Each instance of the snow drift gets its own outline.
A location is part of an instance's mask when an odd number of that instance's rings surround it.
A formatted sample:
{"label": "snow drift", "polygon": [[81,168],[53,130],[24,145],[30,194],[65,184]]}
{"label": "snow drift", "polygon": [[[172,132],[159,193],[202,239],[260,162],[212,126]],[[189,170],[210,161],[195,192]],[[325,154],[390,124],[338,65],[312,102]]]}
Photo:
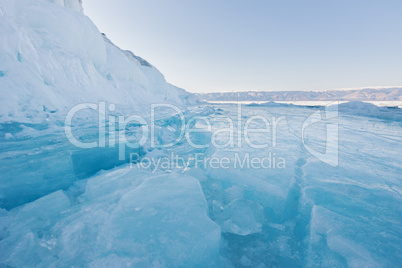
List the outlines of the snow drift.
{"label": "snow drift", "polygon": [[27,123],[39,123],[53,118],[61,119],[71,107],[80,103],[105,101],[116,105],[120,111],[126,110],[132,112],[144,113],[151,102],[156,103],[166,101],[180,105],[184,104],[190,95],[183,90],[177,88],[167,83],[159,71],[141,58],[128,51],[122,51],[103,35],[99,31],[89,18],[82,13],[82,7],[79,0],[52,1],[38,0],[18,0],[12,1],[0,0],[0,34],[1,38],[0,45],[0,123],[15,121]]}

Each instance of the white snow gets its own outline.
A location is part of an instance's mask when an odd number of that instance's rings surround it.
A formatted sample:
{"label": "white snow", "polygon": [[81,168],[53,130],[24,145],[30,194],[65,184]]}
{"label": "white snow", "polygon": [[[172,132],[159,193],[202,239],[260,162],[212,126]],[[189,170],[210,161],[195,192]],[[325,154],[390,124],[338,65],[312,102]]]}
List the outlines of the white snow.
{"label": "white snow", "polygon": [[188,94],[166,82],[162,74],[152,66],[142,65],[132,54],[121,50],[103,36],[89,18],[77,10],[81,10],[80,0],[57,1],[57,4],[43,0],[0,0],[0,7],[3,14],[0,18],[0,36],[2,36],[0,43],[0,86],[1,90],[0,103],[0,122],[16,121],[20,122],[39,123],[44,121],[48,118],[61,119],[71,107],[80,103],[88,102],[95,103],[102,101],[115,104],[118,108],[118,113],[125,110],[142,114],[147,113],[149,104],[168,101],[180,105],[185,104]]}

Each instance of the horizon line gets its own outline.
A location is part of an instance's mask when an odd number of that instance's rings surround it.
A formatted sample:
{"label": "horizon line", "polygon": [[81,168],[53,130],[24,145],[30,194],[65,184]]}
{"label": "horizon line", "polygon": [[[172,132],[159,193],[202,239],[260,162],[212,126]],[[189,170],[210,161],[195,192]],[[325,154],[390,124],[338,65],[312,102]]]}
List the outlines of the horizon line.
{"label": "horizon line", "polygon": [[374,86],[360,87],[340,88],[327,89],[317,90],[243,90],[223,91],[216,91],[204,92],[196,91],[192,92],[186,89],[186,91],[196,94],[201,94],[222,93],[235,93],[256,92],[316,92],[337,91],[343,91],[354,90],[375,89],[391,89],[396,88],[394,89],[401,88],[402,90],[402,85],[400,86]]}

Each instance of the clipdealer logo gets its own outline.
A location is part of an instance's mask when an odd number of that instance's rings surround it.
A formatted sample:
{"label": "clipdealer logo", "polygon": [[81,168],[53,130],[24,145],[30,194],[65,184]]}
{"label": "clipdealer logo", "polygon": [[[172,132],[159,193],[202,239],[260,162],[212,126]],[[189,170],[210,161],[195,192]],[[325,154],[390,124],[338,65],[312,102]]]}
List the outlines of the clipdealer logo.
{"label": "clipdealer logo", "polygon": [[[128,156],[127,148],[135,149],[146,148],[163,150],[184,142],[196,150],[212,147],[218,149],[248,147],[255,150],[277,147],[277,134],[280,123],[290,124],[285,116],[266,116],[256,115],[244,117],[242,113],[242,103],[238,104],[237,113],[234,120],[228,116],[221,117],[222,121],[227,121],[227,126],[220,125],[215,131],[211,122],[211,117],[198,115],[190,116],[176,106],[167,103],[159,104],[151,104],[151,108],[148,122],[143,116],[137,115],[125,116],[107,115],[116,110],[116,105],[112,104],[106,105],[106,101],[97,103],[83,103],[76,106],[69,111],[65,119],[65,133],[70,143],[79,148],[88,149],[94,148],[117,147],[119,156],[119,160],[126,161]],[[339,162],[338,150],[339,139],[338,106],[336,102],[328,105],[310,115],[303,123],[301,131],[301,141],[305,149],[313,156],[319,160],[335,168]],[[73,118],[80,111],[89,109],[98,112],[97,141],[84,142],[76,138],[73,134]],[[326,129],[325,146],[325,152],[318,151],[308,144],[306,131],[309,127],[319,123],[324,124]],[[254,168],[258,166],[266,166],[274,161],[252,157],[253,153],[244,156],[241,161],[238,154],[231,161],[236,165],[232,165],[233,168],[243,168],[241,163],[245,162],[247,166]],[[161,121],[156,116],[158,109],[170,110],[169,116],[175,120],[173,126],[164,124],[159,125],[155,122]],[[210,165],[216,163],[223,169],[227,160],[207,159]],[[272,166],[276,169],[278,164],[286,167],[281,158]],[[228,138],[224,144],[219,137],[222,133]],[[134,135],[128,130],[135,125]],[[272,158],[272,152],[270,152],[268,159]],[[199,122],[204,127],[196,126]],[[156,161],[148,159],[147,163]],[[314,138],[319,140],[319,136]],[[274,156],[274,160],[279,157]]]}
{"label": "clipdealer logo", "polygon": [[[337,167],[339,163],[339,122],[335,119],[337,119],[339,115],[338,110],[339,101],[326,106],[321,110],[315,112],[306,119],[303,124],[302,129],[302,142],[305,149],[313,156],[319,160],[333,167]],[[313,125],[318,123],[324,123],[326,128],[325,148],[325,152],[321,152],[315,149],[308,145],[305,138],[306,136],[306,128]]]}

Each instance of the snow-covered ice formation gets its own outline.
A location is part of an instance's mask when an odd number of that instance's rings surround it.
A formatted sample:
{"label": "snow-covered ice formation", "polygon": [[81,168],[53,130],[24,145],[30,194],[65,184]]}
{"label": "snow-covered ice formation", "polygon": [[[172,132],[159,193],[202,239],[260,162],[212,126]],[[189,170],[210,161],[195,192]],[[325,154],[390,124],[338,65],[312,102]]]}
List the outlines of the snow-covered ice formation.
{"label": "snow-covered ice formation", "polygon": [[183,104],[190,95],[184,91],[167,83],[162,74],[158,70],[130,52],[121,50],[102,35],[90,19],[77,10],[81,10],[81,5],[79,0],[53,1],[59,4],[43,0],[1,0],[0,33],[1,38],[0,47],[0,84],[2,93],[0,97],[0,122],[16,121],[27,123],[41,123],[47,119],[54,120],[63,118],[68,110],[79,103],[104,101],[115,104],[121,113],[126,111],[143,113],[147,111],[150,103],[167,101],[179,105]]}

